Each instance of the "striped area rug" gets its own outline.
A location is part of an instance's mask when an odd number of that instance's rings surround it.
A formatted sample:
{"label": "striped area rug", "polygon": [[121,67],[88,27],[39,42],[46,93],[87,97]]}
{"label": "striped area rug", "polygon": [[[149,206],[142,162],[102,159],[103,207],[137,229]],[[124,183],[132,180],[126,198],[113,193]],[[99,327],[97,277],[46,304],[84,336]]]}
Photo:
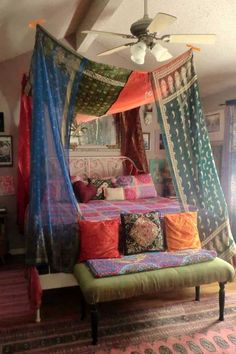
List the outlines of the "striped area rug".
{"label": "striped area rug", "polygon": [[28,285],[27,280],[25,277],[25,272],[23,267],[18,269],[0,270],[0,328],[8,324],[25,321],[32,321],[34,314],[34,312],[30,305],[28,294]]}
{"label": "striped area rug", "polygon": [[99,326],[99,342],[97,346],[91,346],[90,322],[88,317],[82,322],[77,315],[55,320],[46,320],[39,324],[31,323],[8,327],[0,331],[0,349],[3,354],[16,353],[65,354],[70,353],[91,354],[102,354],[106,353],[113,354],[123,353],[128,354],[172,354],[176,353],[183,354],[193,353],[198,354],[212,353],[223,354],[229,353],[236,354],[236,297],[234,293],[227,292],[226,297],[225,322],[218,322],[218,294],[203,296],[199,302],[188,300],[168,302],[163,306],[158,306],[152,301],[152,307],[136,309],[122,306],[122,302],[118,304],[104,304],[101,309],[101,314]]}

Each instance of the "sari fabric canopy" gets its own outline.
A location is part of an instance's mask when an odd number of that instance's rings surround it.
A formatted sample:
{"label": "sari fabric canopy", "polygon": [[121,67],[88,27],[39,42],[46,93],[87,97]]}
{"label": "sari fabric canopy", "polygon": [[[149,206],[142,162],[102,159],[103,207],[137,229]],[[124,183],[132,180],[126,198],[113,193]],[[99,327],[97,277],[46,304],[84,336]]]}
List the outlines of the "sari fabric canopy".
{"label": "sari fabric canopy", "polygon": [[27,78],[24,74],[22,81],[22,85],[20,107],[19,133],[18,144],[18,155],[17,178],[18,181],[17,186],[17,221],[20,232],[24,235],[25,212],[29,203],[29,191],[30,169],[30,139],[31,129],[32,107],[32,98],[24,93],[27,82]]}
{"label": "sari fabric canopy", "polygon": [[195,205],[198,210],[198,225],[202,247],[209,249],[216,250],[220,257],[229,261],[235,253],[235,244],[230,229],[227,208],[216,169],[205,122],[201,106],[198,83],[193,63],[193,57],[191,52],[188,52],[153,73],[153,84],[154,92],[157,97],[156,103],[160,125],[163,132],[163,137],[165,148],[171,169],[176,191],[185,211],[189,210],[188,204]]}
{"label": "sari fabric canopy", "polygon": [[222,186],[226,199],[229,211],[229,215],[231,227],[234,239],[236,240],[236,100],[226,101],[225,114],[225,123],[224,142],[223,147],[222,170]]}
{"label": "sari fabric canopy", "polygon": [[121,113],[118,113],[114,116],[116,120],[117,132],[120,139],[120,144],[121,146],[120,151],[122,156],[129,157],[135,164],[139,171],[137,171],[133,164],[129,161],[126,161],[124,167],[126,175],[132,175],[140,173],[149,173],[148,164],[145,151],[144,142],[141,124],[140,115],[139,116],[140,106],[135,108]]}
{"label": "sari fabric canopy", "polygon": [[[52,270],[69,272],[76,260],[78,240],[76,222],[78,215],[77,204],[70,180],[68,165],[68,154],[70,126],[74,110],[75,98],[74,92],[78,86],[85,62],[81,60],[77,71],[73,71],[69,65],[68,69],[57,65],[59,58],[54,55],[53,48],[49,46],[51,40],[38,28],[36,36],[36,42],[32,60],[31,73],[33,81],[32,92],[32,101],[33,105],[31,131],[30,197],[28,221],[26,257],[26,262],[31,265],[48,263]],[[74,80],[70,81],[73,75]]]}
{"label": "sari fabric canopy", "polygon": [[[76,259],[77,247],[77,220],[79,213],[70,180],[68,163],[70,126],[73,119],[85,118],[111,114],[134,108],[143,104],[153,102],[155,97],[162,130],[165,138],[165,144],[177,190],[185,211],[188,203],[193,203],[199,210],[199,223],[203,245],[209,248],[215,247],[222,258],[229,259],[234,251],[234,244],[232,240],[228,223],[226,207],[213,161],[206,129],[200,105],[197,81],[192,65],[192,53],[188,52],[176,60],[152,73],[136,72],[90,61],[67,49],[38,25],[31,69],[31,77],[33,109],[32,118],[30,194],[26,259],[28,264],[48,263],[55,271],[71,271]],[[175,73],[182,74],[184,66],[191,74],[182,76],[186,79],[175,79],[175,92],[168,94],[165,83],[169,74],[173,78]],[[210,193],[205,193],[205,188],[209,188]]]}

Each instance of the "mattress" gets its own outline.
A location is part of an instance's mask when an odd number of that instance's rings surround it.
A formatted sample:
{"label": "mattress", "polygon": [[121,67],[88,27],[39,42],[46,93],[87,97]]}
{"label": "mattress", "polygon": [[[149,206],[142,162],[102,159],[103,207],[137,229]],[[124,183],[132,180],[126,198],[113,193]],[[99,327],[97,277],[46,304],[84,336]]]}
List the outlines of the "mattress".
{"label": "mattress", "polygon": [[[109,218],[114,218],[119,217],[121,213],[145,213],[153,211],[158,211],[161,217],[167,213],[175,213],[181,211],[181,205],[177,200],[158,196],[154,198],[141,199],[131,200],[118,201],[96,200],[91,200],[87,203],[80,203],[79,205],[82,215],[85,220],[101,220]],[[191,206],[190,210],[195,210],[195,208]]]}

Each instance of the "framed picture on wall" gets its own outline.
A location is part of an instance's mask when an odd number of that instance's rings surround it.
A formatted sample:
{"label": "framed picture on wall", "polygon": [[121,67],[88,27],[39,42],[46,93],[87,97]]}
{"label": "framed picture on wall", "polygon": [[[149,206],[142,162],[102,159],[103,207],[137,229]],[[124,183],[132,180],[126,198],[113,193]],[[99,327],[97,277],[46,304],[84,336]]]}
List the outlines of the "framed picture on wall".
{"label": "framed picture on wall", "polygon": [[205,119],[208,132],[210,140],[213,141],[223,141],[224,137],[224,111],[216,111],[218,112],[213,112],[205,115]]}
{"label": "framed picture on wall", "polygon": [[145,150],[150,150],[150,133],[143,133],[144,145]]}
{"label": "framed picture on wall", "polygon": [[4,132],[4,113],[2,112],[0,112],[0,132]]}
{"label": "framed picture on wall", "polygon": [[8,135],[0,135],[0,167],[8,167],[13,165],[13,151],[12,140],[12,136]]}

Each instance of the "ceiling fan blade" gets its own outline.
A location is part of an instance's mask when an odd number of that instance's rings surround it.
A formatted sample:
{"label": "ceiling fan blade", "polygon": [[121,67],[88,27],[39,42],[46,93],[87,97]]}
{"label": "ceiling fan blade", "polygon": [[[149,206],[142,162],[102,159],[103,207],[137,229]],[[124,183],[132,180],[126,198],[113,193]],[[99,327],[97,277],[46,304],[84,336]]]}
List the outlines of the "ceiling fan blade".
{"label": "ceiling fan blade", "polygon": [[104,31],[94,30],[85,30],[80,33],[89,34],[96,34],[104,36],[114,36],[123,38],[128,39],[136,39],[136,37],[132,35],[126,34],[117,33]]}
{"label": "ceiling fan blade", "polygon": [[216,39],[216,35],[214,34],[177,34],[175,35],[166,35],[161,38],[163,41],[171,43],[189,43],[210,44],[214,44]]}
{"label": "ceiling fan blade", "polygon": [[152,21],[147,28],[147,31],[151,32],[149,33],[157,32],[159,33],[174,22],[175,22],[177,18],[174,16],[164,13],[158,13]]}
{"label": "ceiling fan blade", "polygon": [[98,54],[96,55],[99,56],[103,56],[112,54],[119,51],[123,50],[129,46],[133,45],[133,43],[130,43],[116,47],[113,48],[105,51]]}

